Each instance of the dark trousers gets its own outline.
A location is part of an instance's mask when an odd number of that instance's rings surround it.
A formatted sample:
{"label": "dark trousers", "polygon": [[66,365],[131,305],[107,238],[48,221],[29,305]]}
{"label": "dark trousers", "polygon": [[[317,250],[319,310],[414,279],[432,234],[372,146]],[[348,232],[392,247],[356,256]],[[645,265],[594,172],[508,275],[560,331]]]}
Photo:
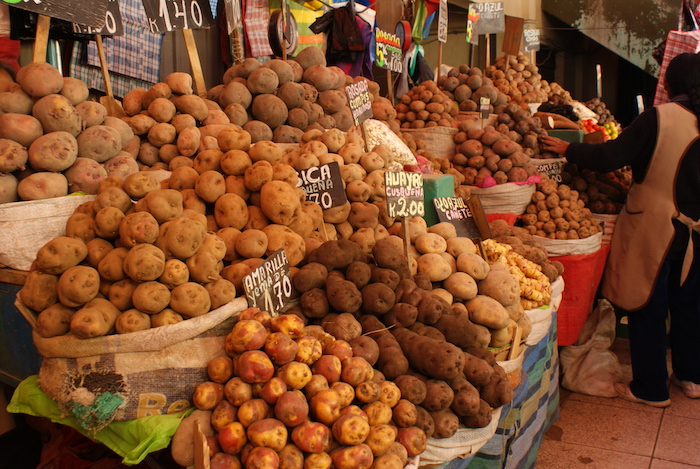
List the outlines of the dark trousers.
{"label": "dark trousers", "polygon": [[667,334],[666,323],[667,316],[670,312],[671,324],[669,337],[672,354],[672,369],[679,380],[700,383],[700,348],[697,337],[700,333],[700,250],[696,244],[694,261],[686,281],[680,286],[680,276],[684,253],[673,253],[668,255],[663,264],[650,301],[644,308],[628,313],[628,327],[633,376],[630,387],[634,395],[641,399],[659,401],[669,399],[667,364],[666,359]]}

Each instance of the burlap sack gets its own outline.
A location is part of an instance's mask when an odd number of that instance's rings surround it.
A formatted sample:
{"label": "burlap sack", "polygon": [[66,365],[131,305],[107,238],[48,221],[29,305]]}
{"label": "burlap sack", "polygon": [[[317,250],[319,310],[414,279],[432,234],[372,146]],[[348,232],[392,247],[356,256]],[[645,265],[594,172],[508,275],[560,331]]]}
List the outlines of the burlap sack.
{"label": "burlap sack", "polygon": [[[61,407],[77,416],[86,430],[96,431],[113,421],[126,421],[145,416],[173,413],[192,407],[191,398],[197,385],[208,380],[206,368],[210,359],[225,355],[224,338],[231,331],[237,315],[247,307],[245,297],[239,297],[231,302],[206,314],[171,325],[121,335],[117,334],[90,339],[79,339],[71,335],[49,338],[43,338],[34,332],[33,340],[43,360],[38,377],[40,386],[46,395],[58,402]],[[16,305],[25,316],[33,314],[17,298]]]}

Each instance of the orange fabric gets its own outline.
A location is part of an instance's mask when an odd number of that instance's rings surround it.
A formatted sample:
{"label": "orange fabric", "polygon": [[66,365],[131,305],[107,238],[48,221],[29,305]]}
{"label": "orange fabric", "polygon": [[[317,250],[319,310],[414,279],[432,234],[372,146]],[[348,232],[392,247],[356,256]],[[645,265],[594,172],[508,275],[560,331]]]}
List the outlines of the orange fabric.
{"label": "orange fabric", "polygon": [[557,312],[557,329],[559,346],[571,345],[575,343],[581,333],[586,319],[592,310],[596,295],[605,267],[608,254],[610,249],[610,245],[603,245],[599,250],[592,254],[551,257],[551,260],[560,261],[564,266],[563,278],[565,287],[562,296],[562,300]]}

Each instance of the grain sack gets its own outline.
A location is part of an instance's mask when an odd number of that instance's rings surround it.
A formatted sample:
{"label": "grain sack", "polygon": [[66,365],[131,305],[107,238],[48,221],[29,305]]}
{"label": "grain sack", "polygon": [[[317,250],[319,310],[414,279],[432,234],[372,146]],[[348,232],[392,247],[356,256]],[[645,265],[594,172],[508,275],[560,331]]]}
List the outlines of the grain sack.
{"label": "grain sack", "polygon": [[422,140],[426,143],[425,147],[427,151],[431,152],[436,158],[441,158],[452,159],[456,152],[456,146],[454,140],[454,136],[458,133],[458,129],[452,127],[438,126],[434,126],[420,129],[414,129],[402,128],[401,132],[411,135],[414,140]]}
{"label": "grain sack", "polygon": [[[208,380],[206,369],[208,362],[215,357],[226,355],[223,344],[226,335],[231,331],[237,315],[247,307],[246,298],[240,297],[206,314],[174,324],[121,335],[117,334],[89,339],[80,339],[71,335],[43,339],[34,331],[33,340],[42,358],[42,364],[38,376],[40,386],[46,395],[58,402],[61,408],[76,415],[86,430],[97,431],[113,421],[127,421],[150,415],[160,415],[182,411],[192,406],[191,397],[197,385]],[[17,299],[15,303],[22,313],[31,320],[33,314]]]}

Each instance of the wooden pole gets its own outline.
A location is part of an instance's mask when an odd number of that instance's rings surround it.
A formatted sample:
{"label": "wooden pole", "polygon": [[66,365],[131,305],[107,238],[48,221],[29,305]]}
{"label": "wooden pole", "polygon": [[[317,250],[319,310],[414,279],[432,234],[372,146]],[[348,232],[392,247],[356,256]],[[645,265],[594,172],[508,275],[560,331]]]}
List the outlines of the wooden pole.
{"label": "wooden pole", "polygon": [[37,20],[36,33],[33,54],[33,62],[46,62],[47,49],[50,24],[50,17],[39,14]]}
{"label": "wooden pole", "polygon": [[193,33],[191,29],[183,29],[182,32],[186,47],[193,75],[196,91],[199,96],[205,96],[207,92],[205,81],[203,75],[202,67]]}
{"label": "wooden pole", "polygon": [[437,63],[437,67],[436,80],[440,78],[441,74],[441,66],[443,59],[443,43],[439,41],[438,46]]}
{"label": "wooden pole", "polygon": [[392,75],[391,70],[387,69],[387,81],[388,91],[387,98],[392,102],[392,106],[394,103],[394,91]]}

